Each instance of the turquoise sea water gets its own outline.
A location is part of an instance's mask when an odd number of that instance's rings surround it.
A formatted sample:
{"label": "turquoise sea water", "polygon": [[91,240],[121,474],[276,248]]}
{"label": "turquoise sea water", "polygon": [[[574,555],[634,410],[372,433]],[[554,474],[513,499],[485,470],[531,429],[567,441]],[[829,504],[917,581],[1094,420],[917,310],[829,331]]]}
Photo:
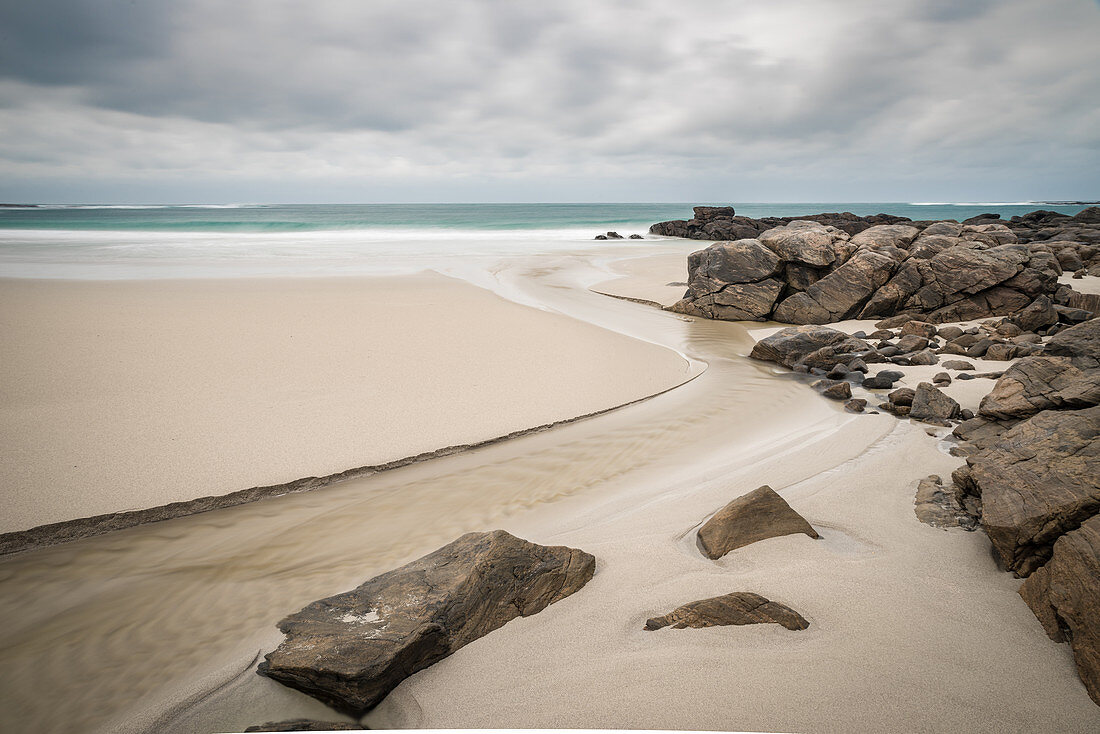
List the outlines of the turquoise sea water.
{"label": "turquoise sea water", "polygon": [[[653,222],[692,217],[692,204],[666,203],[618,204],[456,204],[342,205],[45,206],[36,208],[0,208],[0,277],[128,278],[387,273],[454,268],[458,262],[487,266],[508,257],[573,252],[587,248],[638,248],[636,240],[594,242],[595,234],[613,230],[625,236],[645,233]],[[917,219],[963,219],[985,212],[996,212],[1006,218],[1041,208],[1073,214],[1085,207],[1026,203],[919,204],[903,203],[732,203],[739,214],[756,217],[849,211],[861,215],[887,213]]]}
{"label": "turquoise sea water", "polygon": [[[299,231],[340,229],[509,230],[596,228],[615,225],[645,229],[657,221],[691,218],[691,204],[667,203],[626,203],[622,204],[418,204],[378,205],[257,205],[115,206],[83,205],[0,210],[0,229],[29,229],[259,232],[263,231]],[[782,216],[847,211],[860,215],[885,213],[917,219],[963,219],[985,212],[997,212],[1005,218],[1042,208],[1072,214],[1085,207],[1024,203],[915,204],[907,203],[733,203],[738,213],[751,217]]]}

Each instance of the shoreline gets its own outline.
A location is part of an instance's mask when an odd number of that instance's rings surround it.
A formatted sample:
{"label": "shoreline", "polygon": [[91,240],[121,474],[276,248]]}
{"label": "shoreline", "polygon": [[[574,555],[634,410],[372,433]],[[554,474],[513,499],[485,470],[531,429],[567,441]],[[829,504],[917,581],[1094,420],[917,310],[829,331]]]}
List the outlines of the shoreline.
{"label": "shoreline", "polygon": [[[91,729],[142,732],[154,722],[163,734],[235,730],[280,717],[336,718],[320,702],[240,668],[278,643],[275,622],[295,609],[407,562],[469,531],[500,528],[538,543],[572,545],[597,556],[597,572],[586,588],[531,617],[517,619],[405,681],[363,721],[372,727],[573,727],[855,731],[895,728],[1089,731],[1100,717],[1077,678],[1068,647],[1051,644],[1016,592],[1016,581],[994,567],[985,535],[924,526],[913,512],[916,482],[933,470],[946,475],[959,461],[921,427],[886,415],[851,415],[769,364],[745,358],[759,336],[754,325],[693,319],[589,291],[596,268],[552,259],[510,269],[502,278],[551,310],[646,340],[708,364],[706,371],[676,389],[585,420],[307,492],[143,526],[0,559],[10,592],[0,609],[11,621],[3,638],[12,659],[0,682],[16,705],[3,717],[55,731],[79,714]],[[757,543],[715,562],[700,555],[691,530],[730,499],[766,482],[822,533],[823,541],[790,535]],[[688,601],[731,591],[752,591],[790,605],[811,622],[808,630],[793,634],[772,625],[644,632],[645,619]],[[634,294],[667,285],[635,275],[621,290]],[[63,702],[35,698],[46,684],[74,693]],[[51,604],[49,626],[33,618],[33,599]],[[116,673],[105,680],[92,675],[106,666]]]}
{"label": "shoreline", "polygon": [[676,389],[698,378],[702,370],[682,382],[655,393],[618,405],[584,414],[516,431],[474,443],[453,445],[376,465],[356,467],[322,477],[305,477],[281,484],[256,487],[138,510],[85,517],[37,526],[21,531],[0,533],[0,557],[26,552],[129,528],[247,504],[285,495],[311,491],[349,480],[362,478],[423,462],[490,446],[602,415],[648,400]]}
{"label": "shoreline", "polygon": [[701,369],[673,351],[558,314],[525,306],[467,281],[425,272],[417,276],[175,281],[0,281],[0,330],[13,355],[0,371],[7,388],[0,410],[0,433],[17,459],[0,474],[11,510],[0,527],[0,552],[326,485],[339,480],[477,446],[619,407],[683,383]]}

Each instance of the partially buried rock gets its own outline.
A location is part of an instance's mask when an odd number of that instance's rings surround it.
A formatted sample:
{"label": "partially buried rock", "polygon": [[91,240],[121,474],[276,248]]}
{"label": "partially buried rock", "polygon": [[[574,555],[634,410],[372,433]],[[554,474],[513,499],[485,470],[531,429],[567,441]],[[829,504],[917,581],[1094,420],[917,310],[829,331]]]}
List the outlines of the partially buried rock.
{"label": "partially buried rock", "polygon": [[844,407],[848,411],[854,413],[863,413],[867,404],[867,399],[855,398],[846,402]]}
{"label": "partially buried rock", "polygon": [[969,531],[976,530],[977,521],[959,504],[954,492],[945,489],[940,477],[935,474],[919,481],[914,503],[914,512],[920,521],[933,527],[945,528],[960,527]]}
{"label": "partially buried rock", "polygon": [[731,625],[742,625],[766,623],[777,623],[790,630],[804,630],[810,625],[800,614],[785,605],[771,601],[760,595],[748,592],[736,592],[722,596],[691,602],[680,607],[665,615],[648,619],[644,628],[651,631],[670,626],[674,629],[697,628]]}
{"label": "partially buried rock", "polygon": [[290,732],[313,731],[349,731],[356,730],[363,731],[365,727],[347,722],[339,722],[321,721],[309,719],[293,719],[266,723],[246,728],[243,732]]}
{"label": "partially buried rock", "polygon": [[698,532],[698,540],[704,554],[711,559],[718,559],[733,550],[764,539],[798,533],[803,533],[814,539],[820,537],[810,524],[789,506],[770,486],[764,485],[730,502],[707,521]]}
{"label": "partially buried rock", "polygon": [[260,664],[259,673],[307,693],[343,712],[359,716],[376,705],[401,681],[517,617],[531,615],[581,589],[594,574],[595,558],[586,552],[562,546],[541,546],[500,531],[471,533],[407,565],[371,579],[354,590],[315,602],[278,623],[288,638]]}

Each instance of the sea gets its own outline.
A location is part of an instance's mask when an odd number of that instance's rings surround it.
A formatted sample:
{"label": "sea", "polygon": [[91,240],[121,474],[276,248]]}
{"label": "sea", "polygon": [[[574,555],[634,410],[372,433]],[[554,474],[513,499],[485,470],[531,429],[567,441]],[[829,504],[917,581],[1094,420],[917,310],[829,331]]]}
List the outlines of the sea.
{"label": "sea", "polygon": [[[594,235],[613,230],[624,236],[646,234],[650,225],[660,221],[691,218],[693,204],[677,203],[484,203],[480,204],[379,204],[51,205],[31,207],[0,207],[0,277],[108,279],[341,274],[387,274],[437,268],[456,258],[484,261],[540,253],[571,252],[593,247],[630,249],[637,240],[594,241]],[[900,203],[746,203],[708,202],[709,206],[734,206],[738,214],[752,217],[785,216],[847,211],[860,215],[886,213],[916,220],[965,219],[987,211],[1008,218],[1041,208],[1073,215],[1086,206],[1038,202]]]}

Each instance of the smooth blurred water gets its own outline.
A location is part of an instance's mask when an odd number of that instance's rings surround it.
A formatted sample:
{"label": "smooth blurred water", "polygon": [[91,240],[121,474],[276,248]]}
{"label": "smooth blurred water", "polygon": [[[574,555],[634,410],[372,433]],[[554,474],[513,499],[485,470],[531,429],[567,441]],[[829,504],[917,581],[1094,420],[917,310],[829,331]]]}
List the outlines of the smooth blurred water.
{"label": "smooth blurred water", "polygon": [[[692,204],[671,203],[610,204],[197,205],[186,206],[118,205],[45,206],[33,208],[0,208],[0,277],[129,278],[388,273],[437,268],[448,258],[497,260],[515,255],[583,250],[596,246],[594,235],[614,229],[624,236],[646,233],[653,222],[692,217]],[[739,214],[755,217],[786,216],[847,211],[860,215],[886,213],[916,219],[963,219],[988,211],[1006,218],[1042,208],[1073,214],[1085,207],[1029,203],[914,204],[910,203],[733,203]],[[616,247],[616,240],[598,245]],[[617,245],[630,248],[630,240]]]}

